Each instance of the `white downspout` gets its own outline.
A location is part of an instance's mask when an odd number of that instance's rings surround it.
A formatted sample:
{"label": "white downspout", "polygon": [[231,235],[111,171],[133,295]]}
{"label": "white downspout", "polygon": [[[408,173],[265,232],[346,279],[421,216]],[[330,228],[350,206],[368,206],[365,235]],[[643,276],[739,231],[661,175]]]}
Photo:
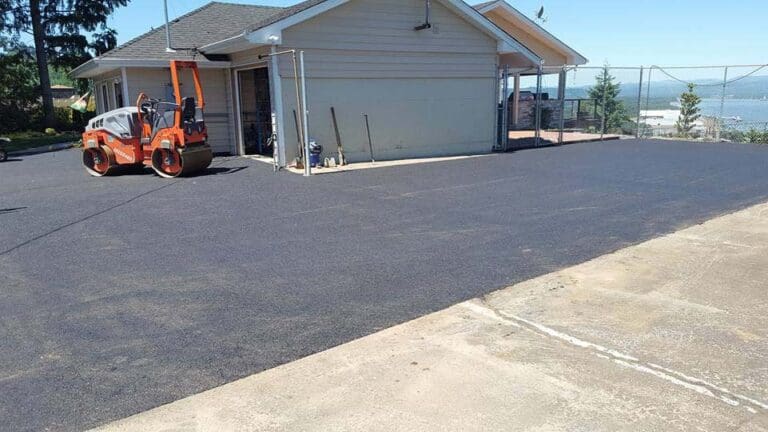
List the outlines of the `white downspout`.
{"label": "white downspout", "polygon": [[131,102],[130,101],[130,96],[129,92],[127,72],[125,67],[121,67],[121,77],[123,93],[123,107],[129,107]]}
{"label": "white downspout", "polygon": [[279,60],[277,54],[277,46],[272,44],[271,51],[271,57],[270,78],[272,82],[272,90],[274,94],[272,99],[274,102],[273,110],[276,116],[277,122],[276,132],[278,149],[278,164],[281,168],[287,166],[287,160],[285,134],[283,116],[283,99],[281,78],[279,68]]}
{"label": "white downspout", "polygon": [[309,149],[310,151],[309,138],[308,115],[306,87],[306,79],[304,59],[304,51],[299,51],[299,57],[301,80],[302,115],[303,119],[304,137],[304,176],[311,176],[310,156]]}

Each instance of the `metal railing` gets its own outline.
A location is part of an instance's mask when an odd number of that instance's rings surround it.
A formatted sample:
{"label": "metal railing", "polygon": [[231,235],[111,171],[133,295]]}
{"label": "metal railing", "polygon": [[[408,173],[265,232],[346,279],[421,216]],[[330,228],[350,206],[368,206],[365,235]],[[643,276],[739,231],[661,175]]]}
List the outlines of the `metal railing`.
{"label": "metal railing", "polygon": [[[692,140],[764,143],[768,134],[768,65],[679,66],[665,67],[655,65],[648,67],[595,67],[571,66],[525,70],[517,78],[507,67],[499,71],[499,149],[505,150],[591,140],[634,138],[663,138]],[[515,89],[514,82],[520,82],[520,88]]]}

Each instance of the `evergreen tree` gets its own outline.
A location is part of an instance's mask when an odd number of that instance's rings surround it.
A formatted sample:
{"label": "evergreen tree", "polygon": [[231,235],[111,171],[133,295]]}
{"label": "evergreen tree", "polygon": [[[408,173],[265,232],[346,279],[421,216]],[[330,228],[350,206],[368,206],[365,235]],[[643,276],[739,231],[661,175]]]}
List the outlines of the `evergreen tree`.
{"label": "evergreen tree", "polygon": [[[18,36],[23,33],[31,35],[34,42],[34,51],[43,105],[44,118],[43,122],[46,127],[54,127],[55,121],[49,66],[71,68],[91,58],[91,50],[100,53],[112,48],[116,45],[116,33],[107,27],[107,18],[116,8],[126,5],[129,0],[0,0],[0,33]],[[83,33],[91,34],[91,43]]]}
{"label": "evergreen tree", "polygon": [[676,123],[677,132],[680,137],[687,138],[691,137],[691,131],[695,125],[695,122],[701,118],[699,105],[702,99],[694,92],[695,85],[689,82],[688,87],[688,91],[684,92],[680,95],[680,105],[681,105],[679,117]]}
{"label": "evergreen tree", "polygon": [[595,100],[598,107],[598,112],[601,117],[605,119],[603,133],[616,130],[620,131],[623,125],[630,120],[623,102],[618,100],[620,92],[620,83],[615,83],[615,78],[608,71],[607,67],[595,77],[596,81],[595,85],[588,90],[588,97]]}

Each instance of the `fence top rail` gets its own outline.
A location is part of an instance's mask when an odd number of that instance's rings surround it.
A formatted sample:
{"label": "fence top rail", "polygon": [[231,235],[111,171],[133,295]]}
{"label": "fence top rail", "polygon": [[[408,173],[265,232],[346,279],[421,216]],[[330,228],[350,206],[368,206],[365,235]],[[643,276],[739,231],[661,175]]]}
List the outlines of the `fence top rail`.
{"label": "fence top rail", "polygon": [[729,65],[706,65],[684,66],[662,66],[658,65],[644,66],[589,66],[571,65],[542,67],[545,70],[559,70],[563,69],[568,70],[601,70],[605,69],[614,70],[626,70],[655,69],[705,69],[742,68],[749,68],[768,67],[768,64],[731,64]]}

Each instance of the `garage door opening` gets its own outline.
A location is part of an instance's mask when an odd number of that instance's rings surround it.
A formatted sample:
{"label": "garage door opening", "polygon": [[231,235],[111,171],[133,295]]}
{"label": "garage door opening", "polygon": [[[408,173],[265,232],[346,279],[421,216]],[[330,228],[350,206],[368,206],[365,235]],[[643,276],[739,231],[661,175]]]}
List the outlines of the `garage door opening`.
{"label": "garage door opening", "polygon": [[245,155],[258,155],[268,157],[273,157],[273,145],[270,139],[272,135],[272,110],[268,67],[238,71],[238,79],[240,99],[240,119],[242,143],[242,150]]}

